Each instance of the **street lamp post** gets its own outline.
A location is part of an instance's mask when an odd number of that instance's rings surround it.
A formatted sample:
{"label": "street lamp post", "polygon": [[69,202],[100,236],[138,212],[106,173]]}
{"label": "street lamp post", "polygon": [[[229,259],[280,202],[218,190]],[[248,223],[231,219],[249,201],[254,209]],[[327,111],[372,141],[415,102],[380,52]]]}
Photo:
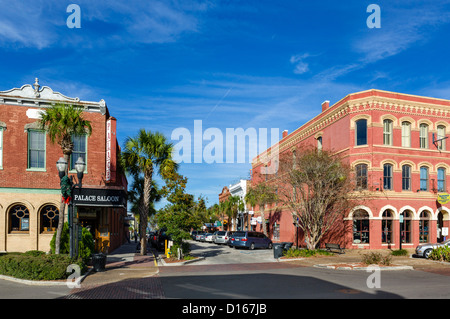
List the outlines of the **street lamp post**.
{"label": "street lamp post", "polygon": [[69,224],[70,240],[70,257],[73,258],[74,256],[74,227],[73,218],[74,220],[73,211],[73,202],[72,195],[75,188],[77,187],[81,189],[82,187],[82,181],[86,164],[83,159],[79,157],[75,164],[75,169],[77,173],[77,178],[78,182],[76,183],[73,182],[73,176],[68,177],[66,174],[68,167],[68,163],[65,159],[61,157],[56,164],[58,170],[61,183],[61,189],[63,200],[67,203],[69,208],[68,215]]}

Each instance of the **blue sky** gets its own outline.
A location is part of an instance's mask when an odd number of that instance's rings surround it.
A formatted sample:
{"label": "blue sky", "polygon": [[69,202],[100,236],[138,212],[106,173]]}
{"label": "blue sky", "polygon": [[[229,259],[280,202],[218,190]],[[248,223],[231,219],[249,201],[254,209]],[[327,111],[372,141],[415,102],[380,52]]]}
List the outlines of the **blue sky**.
{"label": "blue sky", "polygon": [[[0,91],[34,82],[36,76],[40,83],[68,96],[93,101],[105,99],[112,115],[118,119],[118,138],[121,146],[127,136],[134,136],[139,128],[163,132],[169,139],[176,128],[184,127],[193,132],[194,120],[202,120],[203,129],[218,128],[225,134],[226,128],[279,128],[279,134],[286,129],[291,132],[319,113],[324,99],[334,103],[350,93],[371,88],[450,99],[450,65],[447,61],[450,54],[450,1],[299,1],[252,1],[140,1],[134,0],[124,1],[0,0]],[[209,206],[217,201],[223,186],[248,176],[251,165],[247,163],[181,163],[180,172],[189,178],[188,191],[193,194],[207,196]],[[81,28],[69,29],[65,23],[70,14],[65,11],[70,4],[78,4],[81,10]],[[368,28],[366,21],[370,14],[366,9],[372,3],[380,7],[381,28]]]}

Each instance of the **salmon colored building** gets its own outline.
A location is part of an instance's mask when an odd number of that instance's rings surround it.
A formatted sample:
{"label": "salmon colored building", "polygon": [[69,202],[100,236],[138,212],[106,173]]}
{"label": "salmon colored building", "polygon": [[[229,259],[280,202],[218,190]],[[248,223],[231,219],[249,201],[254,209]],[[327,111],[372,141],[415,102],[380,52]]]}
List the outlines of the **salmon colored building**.
{"label": "salmon colored building", "polygon": [[[375,249],[388,248],[395,249],[404,248],[413,248],[422,243],[443,241],[448,235],[450,215],[450,204],[446,204],[447,189],[447,180],[450,173],[450,144],[447,138],[450,132],[450,100],[419,96],[376,90],[370,90],[350,94],[331,106],[328,101],[323,102],[321,113],[291,133],[283,132],[283,136],[277,145],[280,156],[285,152],[289,152],[301,145],[312,145],[341,154],[354,170],[360,187],[371,192],[370,200],[350,208],[348,212],[322,240],[322,248],[327,242],[337,243],[346,248]],[[299,246],[305,246],[301,231],[294,226],[292,213],[275,204],[265,209],[266,225],[274,242],[297,242]],[[254,174],[261,171],[265,164],[260,160],[272,152],[269,148],[253,160],[252,169]],[[276,182],[276,174],[267,175],[267,181]],[[254,177],[253,184],[258,181]],[[255,209],[256,216],[259,209]]]}
{"label": "salmon colored building", "polygon": [[76,214],[75,224],[88,228],[95,238],[97,249],[106,249],[111,251],[120,246],[126,240],[127,226],[126,221],[127,213],[127,179],[118,166],[119,148],[116,137],[116,119],[110,115],[104,99],[99,102],[82,101],[78,98],[71,98],[57,92],[46,86],[40,87],[37,78],[35,84],[0,92],[0,251],[21,252],[32,250],[50,251],[50,242],[58,225],[61,196],[60,180],[56,166],[58,159],[63,156],[61,148],[58,144],[52,144],[46,132],[41,130],[39,125],[40,113],[56,103],[64,103],[83,107],[83,117],[91,122],[92,132],[90,136],[85,135],[73,136],[74,150],[69,163],[69,175],[75,176],[74,163],[81,156],[86,164],[81,189],[74,189],[74,210]]}

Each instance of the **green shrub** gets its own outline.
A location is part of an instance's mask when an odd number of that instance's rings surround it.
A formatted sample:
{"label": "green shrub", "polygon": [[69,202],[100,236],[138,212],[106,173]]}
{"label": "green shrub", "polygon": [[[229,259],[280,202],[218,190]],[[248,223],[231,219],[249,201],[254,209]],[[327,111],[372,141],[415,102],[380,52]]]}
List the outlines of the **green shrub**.
{"label": "green shrub", "polygon": [[303,249],[299,249],[291,247],[289,250],[283,252],[284,257],[293,258],[310,257],[318,255],[331,255],[333,254],[325,250],[321,250],[319,249],[315,250]]}
{"label": "green shrub", "polygon": [[400,249],[396,250],[393,250],[391,253],[392,256],[406,256],[408,255],[408,251],[404,249]]}
{"label": "green shrub", "polygon": [[450,247],[446,246],[442,246],[444,247],[439,247],[435,249],[434,248],[430,254],[429,259],[439,261],[445,261],[449,262],[450,260]]}
{"label": "green shrub", "polygon": [[36,250],[30,250],[32,251],[28,251],[24,253],[24,255],[37,257],[45,255],[46,253],[42,251]]}
{"label": "green shrub", "polygon": [[[94,240],[92,235],[86,228],[82,228],[82,237],[79,243],[78,252],[78,256],[82,259],[84,263],[88,263],[91,256],[94,252],[95,248]],[[60,249],[60,254],[68,254],[70,251],[70,233],[68,223],[66,222],[63,227],[61,238]],[[54,255],[55,251],[56,231],[50,243],[51,251]]]}
{"label": "green shrub", "polygon": [[[188,255],[190,252],[190,244],[187,242],[182,241],[181,247],[182,251],[183,255]],[[178,248],[180,247],[178,244],[174,243],[171,247],[170,250],[172,257],[177,257],[178,252]]]}
{"label": "green shrub", "polygon": [[392,260],[390,255],[383,256],[381,253],[377,252],[371,252],[371,253],[363,255],[362,262],[368,265],[373,264],[379,264],[386,265],[390,265]]}
{"label": "green shrub", "polygon": [[87,268],[81,259],[73,260],[68,255],[56,255],[37,253],[34,250],[33,253],[8,253],[0,256],[0,274],[17,278],[31,280],[58,280],[65,279],[71,274],[66,272],[68,266],[72,264],[78,264],[83,274]]}

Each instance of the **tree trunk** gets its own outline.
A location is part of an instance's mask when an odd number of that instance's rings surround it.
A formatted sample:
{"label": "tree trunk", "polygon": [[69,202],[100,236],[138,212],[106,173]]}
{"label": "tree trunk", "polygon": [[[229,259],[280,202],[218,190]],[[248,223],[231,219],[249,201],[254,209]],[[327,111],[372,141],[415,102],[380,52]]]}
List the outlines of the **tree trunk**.
{"label": "tree trunk", "polygon": [[56,236],[55,239],[55,254],[60,254],[61,235],[62,233],[64,222],[65,204],[61,197],[61,202],[59,212],[59,218]]}
{"label": "tree trunk", "polygon": [[264,205],[263,205],[261,210],[261,214],[262,226],[264,235],[268,236],[267,232],[267,228],[265,220],[264,207]]}
{"label": "tree trunk", "polygon": [[142,208],[140,212],[141,216],[140,218],[141,222],[141,248],[140,255],[147,255],[147,243],[146,232],[148,220],[148,215],[150,204],[150,198],[152,183],[152,177],[153,169],[151,168],[144,172],[144,196]]}

